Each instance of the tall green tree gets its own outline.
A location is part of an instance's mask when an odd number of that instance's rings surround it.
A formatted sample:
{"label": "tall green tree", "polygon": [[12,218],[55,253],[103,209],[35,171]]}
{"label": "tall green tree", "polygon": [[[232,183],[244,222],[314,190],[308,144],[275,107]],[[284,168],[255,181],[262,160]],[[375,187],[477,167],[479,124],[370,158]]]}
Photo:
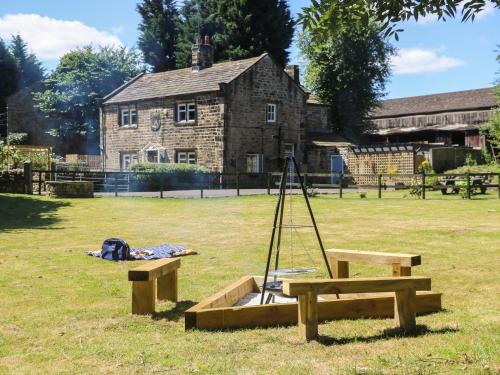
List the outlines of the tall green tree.
{"label": "tall green tree", "polygon": [[[381,25],[381,31],[387,36],[394,34],[397,41],[399,32],[404,31],[400,27],[400,23],[412,19],[416,21],[420,18],[430,15],[437,15],[440,20],[460,16],[463,22],[474,19],[486,6],[487,0],[421,0],[417,1],[411,0],[312,0],[310,6],[304,7],[299,19],[304,25],[305,29],[312,33],[313,37],[321,39],[327,34],[335,34],[352,28],[364,29],[374,20]],[[500,0],[488,1],[500,9]]]}
{"label": "tall green tree", "polygon": [[5,111],[6,102],[7,98],[17,90],[17,86],[18,74],[17,66],[15,60],[2,39],[0,37],[0,113]]}
{"label": "tall green tree", "polygon": [[152,72],[158,72],[176,69],[176,58],[175,49],[180,30],[179,29],[180,22],[178,10],[174,0],[143,0],[137,6],[137,10],[141,17],[142,21],[139,26],[139,34],[138,47],[142,52],[146,63],[151,66]]}
{"label": "tall green tree", "polygon": [[36,106],[49,117],[56,120],[57,127],[51,133],[65,141],[80,140],[86,141],[86,152],[97,152],[99,143],[99,99],[103,97],[139,73],[141,69],[139,57],[137,53],[124,48],[104,47],[95,50],[92,45],[69,52],[62,57],[57,67],[44,82],[46,88],[34,95]]}
{"label": "tall green tree", "polygon": [[[180,32],[176,47],[176,58],[177,68],[183,68],[191,66],[192,50],[192,46],[197,37],[202,37],[206,35],[213,36],[216,32],[218,28],[217,24],[214,19],[213,12],[213,4],[205,0],[185,0],[179,11],[180,15]],[[218,61],[217,53],[214,57],[215,61]]]}
{"label": "tall green tree", "polygon": [[[493,157],[496,162],[500,164],[500,68],[497,73],[498,78],[496,80],[494,90],[497,102],[497,106],[494,110],[489,122],[480,127],[480,131],[486,138],[490,146],[490,150]],[[497,62],[500,63],[500,44],[497,51],[499,53],[496,58]]]}
{"label": "tall green tree", "polygon": [[28,51],[28,45],[19,34],[12,38],[10,49],[11,53],[15,60],[18,68],[18,89],[20,90],[40,81],[44,78],[44,70],[41,63],[36,56]]}
{"label": "tall green tree", "polygon": [[331,106],[333,130],[348,137],[354,141],[362,141],[364,132],[371,126],[368,117],[369,112],[377,106],[385,93],[385,85],[390,73],[390,58],[394,51],[393,47],[381,36],[379,27],[372,23],[364,30],[347,30],[325,39],[321,43],[317,40],[312,44],[310,35],[306,34],[301,36],[299,44],[303,55],[308,61],[306,72],[306,84],[321,101]]}
{"label": "tall green tree", "polygon": [[283,65],[287,63],[289,55],[287,50],[291,44],[293,39],[295,20],[292,18],[287,0],[206,0],[211,10],[213,19],[220,29],[213,35],[218,60],[236,60],[260,55],[265,52],[269,52],[272,57],[279,63]]}

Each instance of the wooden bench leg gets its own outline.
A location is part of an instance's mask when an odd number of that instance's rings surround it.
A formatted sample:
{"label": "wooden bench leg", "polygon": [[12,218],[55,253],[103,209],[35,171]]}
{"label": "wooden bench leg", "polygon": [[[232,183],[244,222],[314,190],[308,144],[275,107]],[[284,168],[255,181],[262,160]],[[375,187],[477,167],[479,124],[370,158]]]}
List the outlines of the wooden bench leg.
{"label": "wooden bench leg", "polygon": [[136,314],[141,315],[150,314],[154,313],[155,309],[156,297],[156,283],[154,279],[150,281],[132,281],[132,314]]}
{"label": "wooden bench leg", "polygon": [[173,270],[173,271],[166,274],[167,275],[162,276],[157,279],[157,286],[158,290],[157,291],[159,300],[169,300],[177,303],[178,298],[177,291],[178,290],[177,285],[177,270]]}
{"label": "wooden bench leg", "polygon": [[411,276],[411,267],[408,267],[402,266],[398,263],[394,263],[392,264],[393,268],[393,271],[392,276],[394,277],[407,276]]}
{"label": "wooden bench leg", "polygon": [[415,308],[416,302],[416,291],[413,289],[406,289],[399,291],[395,292],[395,306],[394,315],[396,322],[400,327],[404,331],[410,333],[415,332],[416,326],[416,312]]}
{"label": "wooden bench leg", "polygon": [[340,279],[343,278],[349,278],[349,262],[345,261],[337,261],[336,259],[332,258],[331,259],[332,271],[335,279],[336,278]]}
{"label": "wooden bench leg", "polygon": [[299,295],[298,308],[298,318],[299,334],[301,338],[308,341],[312,340],[316,338],[318,334],[318,317],[317,298],[317,294],[312,292],[307,293],[309,294]]}

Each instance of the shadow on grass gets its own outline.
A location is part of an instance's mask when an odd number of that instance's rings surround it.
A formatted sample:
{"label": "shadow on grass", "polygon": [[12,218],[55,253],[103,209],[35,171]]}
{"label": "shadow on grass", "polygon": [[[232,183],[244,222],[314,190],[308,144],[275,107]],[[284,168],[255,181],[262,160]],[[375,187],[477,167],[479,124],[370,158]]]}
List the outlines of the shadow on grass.
{"label": "shadow on grass", "polygon": [[417,337],[429,334],[442,334],[458,332],[458,328],[446,327],[434,330],[429,328],[425,325],[417,325],[415,333],[406,333],[399,328],[393,328],[387,329],[376,335],[363,337],[336,338],[334,337],[319,335],[317,339],[318,342],[326,346],[339,345],[343,345],[353,343],[371,343],[380,340],[384,340],[392,338],[409,337]]}
{"label": "shadow on grass", "polygon": [[61,220],[54,215],[59,208],[69,206],[68,202],[35,199],[28,196],[10,196],[0,195],[0,225],[0,231],[5,231],[19,229],[27,229],[40,228],[47,229],[46,227],[51,226]]}
{"label": "shadow on grass", "polygon": [[190,300],[181,301],[177,302],[174,308],[165,311],[155,312],[152,316],[152,320],[161,320],[163,319],[171,321],[177,321],[183,317],[184,317],[184,312],[190,308],[198,303]]}

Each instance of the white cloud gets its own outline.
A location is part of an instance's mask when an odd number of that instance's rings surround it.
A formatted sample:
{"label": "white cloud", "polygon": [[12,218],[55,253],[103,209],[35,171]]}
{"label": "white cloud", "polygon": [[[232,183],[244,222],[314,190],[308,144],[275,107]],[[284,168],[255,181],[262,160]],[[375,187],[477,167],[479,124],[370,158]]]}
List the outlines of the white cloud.
{"label": "white cloud", "polygon": [[393,70],[395,74],[414,74],[427,73],[442,72],[457,67],[465,65],[464,61],[459,59],[442,55],[435,51],[430,49],[408,48],[403,48],[398,51],[397,55],[393,56],[391,63]]}
{"label": "white cloud", "polygon": [[41,16],[37,14],[8,14],[0,18],[0,37],[4,39],[10,39],[11,35],[20,34],[28,44],[30,49],[41,59],[48,60],[57,59],[69,51],[82,46],[90,44],[97,45],[113,45],[118,46],[122,45],[120,39],[114,35],[104,31],[100,31],[79,21],[72,21],[57,19]]}

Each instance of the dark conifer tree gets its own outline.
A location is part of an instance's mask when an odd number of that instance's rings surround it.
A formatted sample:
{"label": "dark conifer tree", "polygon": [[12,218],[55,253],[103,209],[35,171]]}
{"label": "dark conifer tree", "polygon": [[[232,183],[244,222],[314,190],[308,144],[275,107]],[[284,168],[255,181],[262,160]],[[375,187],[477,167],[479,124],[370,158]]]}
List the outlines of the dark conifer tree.
{"label": "dark conifer tree", "polygon": [[142,18],[139,28],[140,34],[138,42],[138,46],[143,54],[145,63],[151,66],[152,72],[158,72],[176,69],[176,59],[175,48],[179,34],[179,14],[174,0],[143,0],[137,6],[137,10]]}
{"label": "dark conifer tree", "polygon": [[20,90],[40,81],[44,78],[44,70],[42,64],[34,54],[29,52],[27,43],[22,38],[19,34],[14,36],[11,43],[10,48],[11,53],[16,62],[18,70],[18,89]]}
{"label": "dark conifer tree", "polygon": [[5,111],[6,102],[7,98],[17,90],[18,71],[17,66],[15,60],[2,39],[0,39],[0,113]]}

